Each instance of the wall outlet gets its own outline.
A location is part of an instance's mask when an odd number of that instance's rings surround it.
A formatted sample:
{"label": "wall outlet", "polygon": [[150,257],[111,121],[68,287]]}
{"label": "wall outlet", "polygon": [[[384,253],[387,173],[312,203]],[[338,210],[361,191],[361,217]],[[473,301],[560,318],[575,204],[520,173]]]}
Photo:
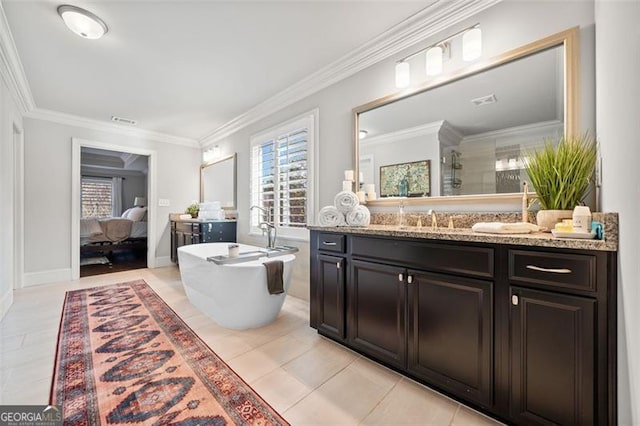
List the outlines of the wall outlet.
{"label": "wall outlet", "polygon": [[170,206],[170,200],[168,199],[159,199],[158,202],[158,206],[165,207]]}

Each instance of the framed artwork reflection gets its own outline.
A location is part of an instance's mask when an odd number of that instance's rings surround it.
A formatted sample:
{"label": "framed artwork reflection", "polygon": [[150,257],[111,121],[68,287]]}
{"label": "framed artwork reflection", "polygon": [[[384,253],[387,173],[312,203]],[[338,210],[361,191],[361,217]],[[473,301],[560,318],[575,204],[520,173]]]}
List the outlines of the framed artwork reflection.
{"label": "framed artwork reflection", "polygon": [[398,196],[417,197],[430,196],[430,160],[423,160],[419,161],[382,166],[380,166],[380,197],[386,197]]}

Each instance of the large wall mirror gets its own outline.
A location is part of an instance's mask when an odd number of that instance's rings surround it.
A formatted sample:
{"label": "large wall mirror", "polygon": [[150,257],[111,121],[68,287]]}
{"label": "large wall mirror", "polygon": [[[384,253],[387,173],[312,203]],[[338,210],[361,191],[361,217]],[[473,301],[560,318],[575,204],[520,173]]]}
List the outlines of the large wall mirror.
{"label": "large wall mirror", "polygon": [[[506,53],[410,91],[391,95],[355,108],[355,167],[360,173],[360,185],[373,184],[381,197],[377,203],[384,204],[405,196],[418,202],[425,197],[435,201],[438,197],[465,196],[476,199],[483,195],[487,198],[521,192],[523,181],[527,179],[522,160],[527,153],[544,144],[545,138],[554,138],[577,130],[577,28],[573,28]],[[416,167],[421,162],[430,164],[426,173]]]}
{"label": "large wall mirror", "polygon": [[200,202],[206,202],[219,201],[224,209],[236,210],[236,154],[235,154],[210,162],[206,163],[201,166],[200,187]]}

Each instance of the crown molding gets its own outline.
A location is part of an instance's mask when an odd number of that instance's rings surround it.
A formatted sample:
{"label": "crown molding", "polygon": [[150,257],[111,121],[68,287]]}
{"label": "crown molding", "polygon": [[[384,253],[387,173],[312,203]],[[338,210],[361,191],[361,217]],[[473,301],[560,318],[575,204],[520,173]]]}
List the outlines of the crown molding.
{"label": "crown molding", "polygon": [[199,143],[194,139],[187,138],[136,128],[131,128],[115,123],[109,123],[98,120],[39,108],[37,108],[29,112],[25,113],[25,117],[35,119],[43,120],[65,125],[80,127],[93,130],[119,134],[147,139],[167,143],[195,148],[200,148]]}
{"label": "crown molding", "polygon": [[409,128],[399,130],[372,137],[368,137],[359,141],[360,147],[365,148],[391,143],[422,136],[438,134],[445,121],[443,120],[437,121]]}
{"label": "crown molding", "polygon": [[404,50],[427,38],[500,2],[502,0],[471,0],[455,1],[439,0],[356,49],[272,97],[264,101],[221,126],[212,133],[199,141],[203,147],[223,139],[263,118],[387,58]]}
{"label": "crown molding", "polygon": [[9,90],[17,105],[19,110],[23,113],[33,110],[35,107],[35,102],[16,48],[14,39],[10,31],[8,22],[3,8],[0,1],[0,73],[8,86]]}

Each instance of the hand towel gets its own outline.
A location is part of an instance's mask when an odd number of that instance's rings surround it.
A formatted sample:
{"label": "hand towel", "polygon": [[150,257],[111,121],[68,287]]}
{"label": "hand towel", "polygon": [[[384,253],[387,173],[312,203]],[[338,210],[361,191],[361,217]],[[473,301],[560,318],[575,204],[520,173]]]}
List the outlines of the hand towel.
{"label": "hand towel", "polygon": [[318,214],[318,224],[321,226],[345,226],[345,219],[344,214],[339,211],[336,207],[332,206],[327,206],[322,208]]}
{"label": "hand towel", "polygon": [[352,210],[359,205],[359,200],[357,196],[354,192],[348,191],[342,191],[335,196],[334,203],[335,207],[341,212],[345,214]]}
{"label": "hand towel", "polygon": [[283,280],[283,269],[284,265],[283,261],[277,260],[265,262],[262,264],[266,267],[267,281],[267,285],[269,294],[274,295],[284,293]]}
{"label": "hand towel", "polygon": [[352,210],[346,214],[346,219],[347,225],[352,226],[368,226],[370,222],[370,212],[365,206],[359,205]]}
{"label": "hand towel", "polygon": [[492,222],[481,222],[473,225],[472,228],[473,232],[478,232],[496,234],[521,234],[540,231],[540,227],[531,223],[521,222],[512,223]]}

